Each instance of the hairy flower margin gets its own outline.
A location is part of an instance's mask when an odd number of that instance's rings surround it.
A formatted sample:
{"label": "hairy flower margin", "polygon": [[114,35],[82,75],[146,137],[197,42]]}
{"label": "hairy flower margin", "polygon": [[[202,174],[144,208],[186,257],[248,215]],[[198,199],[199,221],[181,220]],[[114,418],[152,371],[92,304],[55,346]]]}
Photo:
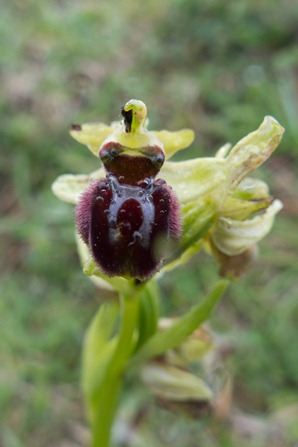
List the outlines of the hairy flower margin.
{"label": "hairy flower margin", "polygon": [[[94,155],[98,157],[100,147],[106,142],[115,141],[129,148],[132,152],[144,146],[157,144],[164,149],[166,160],[158,176],[166,181],[173,189],[179,199],[182,222],[182,234],[178,249],[165,258],[161,271],[170,270],[185,262],[202,248],[214,256],[220,266],[222,275],[238,276],[245,271],[247,266],[255,256],[257,243],[270,231],[276,215],[282,207],[280,200],[273,200],[269,193],[269,188],[263,181],[250,177],[251,173],[267,160],[278,145],[285,129],[272,117],[266,116],[258,129],[252,132],[242,139],[233,147],[229,143],[219,149],[214,157],[206,157],[177,162],[167,161],[174,153],[189,146],[194,138],[193,130],[185,129],[176,132],[147,130],[147,110],[143,101],[131,100],[124,106],[132,111],[133,115],[131,132],[127,133],[124,121],[113,123],[109,126],[99,123],[78,125],[72,126],[70,133],[72,137],[89,148]],[[54,194],[63,201],[77,205],[82,194],[91,183],[106,176],[103,167],[87,175],[63,175],[57,178],[52,187]],[[104,275],[95,263],[86,245],[77,237],[79,251],[85,273],[99,285],[118,289],[123,286],[124,278],[110,278]]]}

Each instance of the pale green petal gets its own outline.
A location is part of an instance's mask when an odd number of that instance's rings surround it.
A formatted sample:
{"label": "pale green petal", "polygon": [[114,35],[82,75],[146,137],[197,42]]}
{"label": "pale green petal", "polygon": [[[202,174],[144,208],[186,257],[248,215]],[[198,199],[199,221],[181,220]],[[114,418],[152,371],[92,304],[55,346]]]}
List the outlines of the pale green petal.
{"label": "pale green petal", "polygon": [[266,116],[259,128],[242,139],[235,145],[226,158],[228,165],[228,169],[227,173],[231,187],[234,188],[241,180],[252,172],[266,160],[267,160],[278,145],[283,135],[284,129],[273,117]]}
{"label": "pale green petal", "polygon": [[[89,148],[92,153],[98,157],[99,149],[105,139],[114,132],[117,127],[112,125],[113,126],[108,126],[102,123],[86,123],[82,125],[75,127],[70,130],[70,135],[79,142],[85,145]],[[120,126],[120,122],[116,125]]]}
{"label": "pale green petal", "polygon": [[275,200],[267,209],[265,213],[244,221],[239,221],[223,217],[219,217],[212,231],[211,237],[213,242],[220,251],[229,256],[234,256],[240,254],[259,241],[269,232],[273,224],[275,215],[281,210],[282,204],[279,200]]}
{"label": "pale green petal", "polygon": [[77,204],[83,191],[88,187],[91,181],[104,177],[105,177],[104,169],[100,169],[95,171],[88,175],[78,175],[66,174],[58,177],[52,185],[52,190],[54,194],[61,200],[73,204]]}
{"label": "pale green petal", "polygon": [[186,371],[170,365],[166,364],[150,362],[144,365],[141,369],[141,377],[143,381],[158,397],[177,401],[194,400],[212,400],[213,394],[208,385],[200,378]]}
{"label": "pale green petal", "polygon": [[100,147],[105,140],[110,141],[116,141],[126,147],[133,149],[141,148],[150,145],[157,145],[164,149],[166,154],[166,158],[170,157],[176,152],[189,146],[194,141],[194,132],[189,129],[184,129],[176,132],[162,131],[149,131],[144,127],[140,133],[126,133],[124,128],[119,121],[118,125],[107,126],[101,123],[87,123],[82,125],[80,130],[72,129],[70,133],[72,137],[81,143],[86,145],[90,149],[92,153],[98,157]]}
{"label": "pale green petal", "polygon": [[163,143],[165,153],[167,159],[174,155],[178,151],[186,148],[191,145],[195,137],[195,135],[193,131],[189,129],[184,129],[174,132],[164,130],[160,131],[153,131],[151,132],[157,139]]}

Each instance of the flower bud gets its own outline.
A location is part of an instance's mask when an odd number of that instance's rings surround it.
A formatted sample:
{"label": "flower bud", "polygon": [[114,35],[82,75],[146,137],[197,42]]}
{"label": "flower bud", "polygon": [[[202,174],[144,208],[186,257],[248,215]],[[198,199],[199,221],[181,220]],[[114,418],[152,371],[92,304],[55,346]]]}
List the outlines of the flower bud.
{"label": "flower bud", "polygon": [[[167,351],[165,355],[167,361],[173,365],[184,367],[199,360],[212,349],[213,345],[213,340],[211,334],[205,326],[200,326],[182,343],[174,349]],[[163,318],[159,320],[159,330],[163,331],[163,330],[167,329],[173,325],[178,320],[175,318]]]}
{"label": "flower bud", "polygon": [[267,209],[263,214],[241,221],[222,216],[218,218],[211,233],[211,237],[214,244],[220,251],[229,256],[233,256],[238,255],[244,252],[264,237],[271,230],[275,215],[279,212],[282,207],[282,203],[278,200],[275,200]]}
{"label": "flower bud", "polygon": [[190,400],[195,401],[199,400],[204,401],[209,401],[213,398],[213,393],[207,384],[202,379],[187,371],[165,363],[159,362],[149,362],[144,365],[141,370],[141,377],[143,381],[153,392],[157,396],[164,399],[178,401],[186,401]]}

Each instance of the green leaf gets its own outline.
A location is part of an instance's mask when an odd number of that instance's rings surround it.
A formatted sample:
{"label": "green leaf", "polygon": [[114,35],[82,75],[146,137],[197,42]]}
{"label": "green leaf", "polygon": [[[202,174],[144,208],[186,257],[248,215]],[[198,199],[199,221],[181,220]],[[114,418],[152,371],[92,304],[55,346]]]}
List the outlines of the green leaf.
{"label": "green leaf", "polygon": [[115,304],[103,304],[96,315],[89,328],[86,334],[84,342],[83,359],[82,385],[91,418],[93,412],[97,406],[97,402],[99,397],[99,390],[105,375],[107,369],[116,347],[117,337],[113,335],[119,306]]}
{"label": "green leaf", "polygon": [[168,329],[153,335],[142,347],[133,358],[133,363],[155,357],[162,354],[168,350],[174,348],[180,344],[196,329],[206,320],[208,319],[213,309],[225,290],[229,282],[226,280],[220,280],[210,293],[199,304],[194,306],[188,313],[183,316],[174,324]]}

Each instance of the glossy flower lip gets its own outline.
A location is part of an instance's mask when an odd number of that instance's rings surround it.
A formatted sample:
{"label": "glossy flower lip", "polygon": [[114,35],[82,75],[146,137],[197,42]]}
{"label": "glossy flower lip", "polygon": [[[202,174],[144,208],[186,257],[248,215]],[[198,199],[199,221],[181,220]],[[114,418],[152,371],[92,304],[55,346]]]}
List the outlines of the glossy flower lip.
{"label": "glossy flower lip", "polygon": [[144,186],[134,186],[120,183],[116,177],[111,176],[92,183],[84,192],[76,209],[76,226],[81,238],[89,248],[95,262],[103,273],[109,276],[119,276],[137,279],[141,281],[148,280],[162,267],[165,253],[178,242],[181,229],[180,222],[179,203],[171,188],[162,180],[144,180]]}
{"label": "glossy flower lip", "polygon": [[[218,249],[232,256],[237,255],[254,245],[270,231],[275,216],[282,207],[281,202],[270,197],[268,187],[264,182],[250,177],[251,173],[267,160],[277,147],[285,129],[272,117],[266,116],[260,126],[242,139],[233,147],[226,145],[219,149],[214,157],[197,158],[179,162],[166,161],[157,177],[163,179],[173,188],[180,202],[183,229],[179,251],[167,263],[164,268],[170,269],[186,261],[201,248],[207,237],[211,237]],[[146,130],[146,118],[142,115],[137,134],[126,134],[124,123],[113,123],[110,127],[103,124],[85,124],[73,127],[70,132],[76,140],[86,145],[97,156],[103,142],[116,141],[130,146],[134,150],[153,142],[162,146],[168,159],[177,151],[186,148],[192,141],[194,136],[192,130],[186,129],[176,132]],[[61,175],[54,183],[52,187],[54,194],[60,199],[69,203],[77,204],[83,192],[91,182],[106,175],[102,167],[88,175]],[[89,274],[99,274],[90,260],[85,265],[85,271]],[[261,216],[250,217],[260,209],[268,209]]]}

